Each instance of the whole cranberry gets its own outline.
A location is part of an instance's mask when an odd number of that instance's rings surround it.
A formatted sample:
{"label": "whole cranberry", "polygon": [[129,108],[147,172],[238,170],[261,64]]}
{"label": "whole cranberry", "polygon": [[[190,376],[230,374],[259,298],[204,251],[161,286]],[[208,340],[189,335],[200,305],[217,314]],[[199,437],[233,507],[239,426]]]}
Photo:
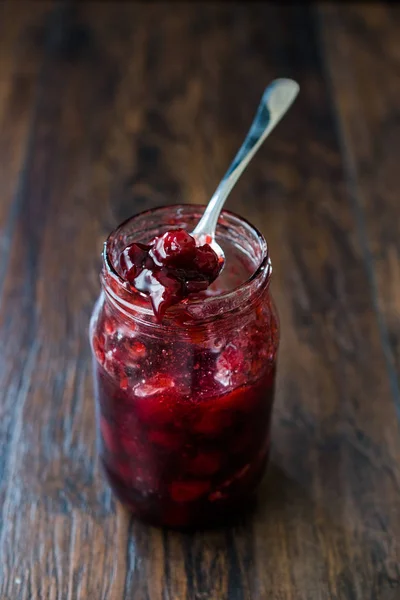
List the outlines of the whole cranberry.
{"label": "whole cranberry", "polygon": [[166,265],[183,266],[189,264],[194,260],[196,252],[196,244],[195,240],[188,232],[183,229],[177,229],[166,232],[163,236],[156,238],[151,252],[155,260],[160,264]]}
{"label": "whole cranberry", "polygon": [[197,249],[196,254],[194,259],[194,263],[199,272],[206,276],[210,282],[214,281],[218,275],[220,271],[220,267],[218,257],[214,251],[209,244],[205,244]]}

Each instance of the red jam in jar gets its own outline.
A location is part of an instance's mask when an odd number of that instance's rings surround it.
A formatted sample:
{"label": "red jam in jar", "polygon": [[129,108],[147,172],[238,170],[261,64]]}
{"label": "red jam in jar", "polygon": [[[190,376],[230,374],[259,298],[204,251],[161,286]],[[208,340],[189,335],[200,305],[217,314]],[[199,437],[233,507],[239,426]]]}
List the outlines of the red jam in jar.
{"label": "red jam in jar", "polygon": [[121,258],[125,250],[133,244],[151,245],[152,241],[175,229],[193,230],[204,209],[193,204],[158,208],[138,215],[125,222],[110,235],[103,249],[102,291],[93,312],[90,329],[93,357],[100,458],[107,477],[115,493],[139,518],[158,525],[182,528],[214,525],[247,506],[253,496],[265,470],[269,451],[269,437],[279,335],[277,314],[269,291],[271,268],[265,239],[256,229],[241,218],[227,211],[222,212],[217,229],[217,239],[225,254],[225,266],[221,273],[207,289],[199,288],[182,301],[165,308],[162,321],[155,315],[149,297],[137,291],[121,273]]}

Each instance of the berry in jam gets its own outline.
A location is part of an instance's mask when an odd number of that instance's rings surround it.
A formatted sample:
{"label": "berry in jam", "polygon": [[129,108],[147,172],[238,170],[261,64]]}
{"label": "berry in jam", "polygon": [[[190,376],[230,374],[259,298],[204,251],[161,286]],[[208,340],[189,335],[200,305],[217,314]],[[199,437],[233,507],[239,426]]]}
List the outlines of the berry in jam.
{"label": "berry in jam", "polygon": [[150,296],[154,312],[157,318],[161,320],[166,310],[171,306],[178,303],[186,298],[191,294],[205,291],[218,276],[223,266],[223,259],[219,258],[208,243],[197,247],[194,237],[181,228],[168,231],[161,236],[155,238],[147,245],[139,243],[132,243],[123,250],[120,257],[120,274],[133,288]]}

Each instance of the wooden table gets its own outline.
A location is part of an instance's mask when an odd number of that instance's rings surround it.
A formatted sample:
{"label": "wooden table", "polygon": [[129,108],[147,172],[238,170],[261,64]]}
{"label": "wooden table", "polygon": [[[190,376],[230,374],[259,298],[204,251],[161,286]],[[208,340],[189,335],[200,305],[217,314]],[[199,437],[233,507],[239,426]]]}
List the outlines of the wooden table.
{"label": "wooden table", "polygon": [[[0,430],[0,600],[243,600],[398,600],[400,596],[400,317],[400,10],[387,4],[299,7],[258,4],[49,3],[12,1],[0,4],[0,285],[1,377]],[[176,202],[206,203],[246,132],[264,87],[276,76],[292,76],[302,85],[299,99],[252,164],[230,198],[228,206],[259,226],[269,241],[274,270],[273,290],[280,312],[283,332],[273,434],[273,460],[254,516],[230,529],[189,535],[152,529],[136,522],[114,501],[96,462],[88,320],[99,288],[100,249],[107,233],[129,215],[150,207]]]}

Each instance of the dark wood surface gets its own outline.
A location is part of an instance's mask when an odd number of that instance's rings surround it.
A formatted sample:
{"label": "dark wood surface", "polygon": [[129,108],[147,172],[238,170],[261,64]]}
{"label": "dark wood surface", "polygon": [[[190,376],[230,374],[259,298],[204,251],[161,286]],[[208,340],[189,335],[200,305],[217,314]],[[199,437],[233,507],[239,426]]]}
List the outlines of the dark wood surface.
{"label": "dark wood surface", "polygon": [[[1,600],[398,600],[400,596],[400,234],[400,9],[386,3],[304,6],[227,3],[54,3],[13,1],[0,4],[0,335],[0,596]],[[273,434],[272,462],[254,515],[230,529],[188,534],[165,532],[138,524],[114,501],[96,463],[88,321],[99,287],[100,250],[106,234],[127,216],[149,207],[176,202],[206,203],[247,130],[265,85],[277,76],[293,76],[301,85],[300,98],[249,168],[229,200],[229,207],[255,223],[268,237],[274,269],[273,290],[282,321],[282,340]]]}

